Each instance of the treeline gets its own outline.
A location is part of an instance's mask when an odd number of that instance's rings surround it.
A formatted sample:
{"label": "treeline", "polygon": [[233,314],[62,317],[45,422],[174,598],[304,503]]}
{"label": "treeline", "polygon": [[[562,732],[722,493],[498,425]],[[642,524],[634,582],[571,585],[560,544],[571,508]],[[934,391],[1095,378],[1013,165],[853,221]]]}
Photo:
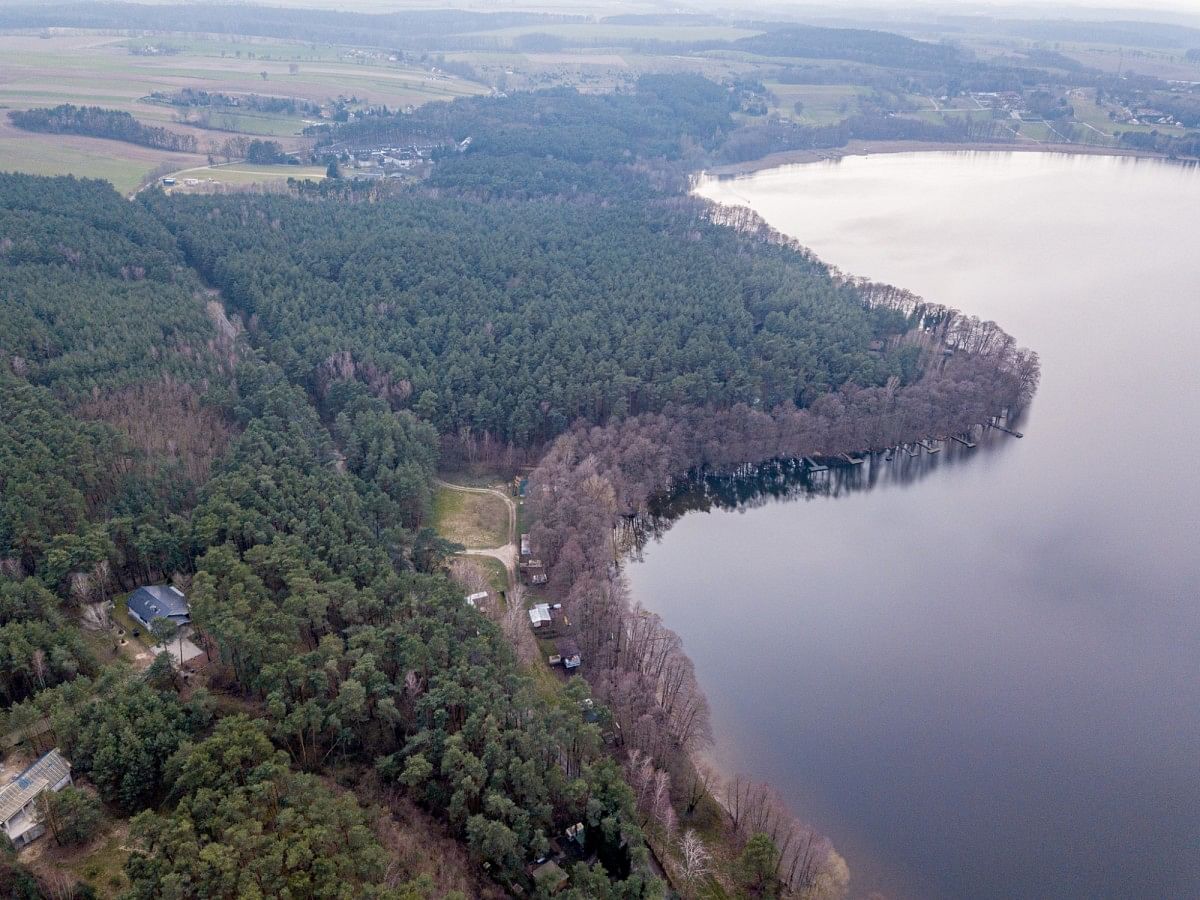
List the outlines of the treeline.
{"label": "treeline", "polygon": [[279,113],[292,115],[305,114],[319,114],[321,108],[319,104],[303,99],[254,94],[229,94],[190,88],[184,88],[174,92],[155,92],[150,95],[151,99],[174,106],[194,108],[211,108],[245,110],[268,113]]}
{"label": "treeline", "polygon": [[74,134],[111,139],[167,151],[193,153],[197,151],[197,141],[194,135],[179,133],[160,127],[150,126],[140,122],[127,112],[97,107],[82,107],[71,104],[63,104],[53,108],[38,108],[21,111],[11,111],[8,115],[14,125],[25,130],[59,134]]}
{"label": "treeline", "polygon": [[1118,141],[1120,146],[1142,151],[1160,153],[1169,157],[1194,158],[1200,157],[1200,131],[1178,136],[1165,134],[1152,130],[1148,132],[1132,131],[1122,131],[1118,133]]}
{"label": "treeline", "polygon": [[388,13],[362,13],[339,10],[295,9],[267,6],[240,5],[232,9],[221,3],[198,3],[172,9],[130,2],[71,2],[8,6],[0,10],[0,28],[14,29],[55,27],[244,35],[333,44],[370,47],[425,46],[435,38],[453,34],[523,26],[536,23],[582,22],[583,17],[517,12],[489,13],[450,9],[412,10]]}
{"label": "treeline", "polygon": [[734,107],[726,90],[708,79],[693,75],[647,75],[640,77],[632,93],[582,94],[570,87],[536,92],[518,92],[509,96],[460,98],[448,104],[425,104],[410,114],[368,116],[337,127],[317,126],[308,130],[319,136],[318,147],[349,148],[422,142],[449,144],[471,137],[470,152],[496,156],[547,156],[575,163],[602,162],[615,165],[639,157],[679,158],[689,142],[710,147],[734,126],[730,114]]}
{"label": "treeline", "polygon": [[944,122],[936,124],[919,119],[893,115],[854,115],[834,124],[819,126],[808,126],[781,120],[772,120],[759,125],[749,125],[732,134],[719,150],[718,160],[729,163],[757,159],[772,153],[796,150],[841,148],[853,140],[916,141],[943,143],[1011,141],[1015,135],[1000,122],[973,120],[967,117],[946,116]]}
{"label": "treeline", "polygon": [[729,48],[771,57],[793,57],[807,59],[841,59],[885,67],[911,69],[943,68],[961,59],[960,51],[950,45],[915,40],[884,31],[848,28],[831,28],[812,26],[777,26],[763,34],[746,37],[730,42]]}

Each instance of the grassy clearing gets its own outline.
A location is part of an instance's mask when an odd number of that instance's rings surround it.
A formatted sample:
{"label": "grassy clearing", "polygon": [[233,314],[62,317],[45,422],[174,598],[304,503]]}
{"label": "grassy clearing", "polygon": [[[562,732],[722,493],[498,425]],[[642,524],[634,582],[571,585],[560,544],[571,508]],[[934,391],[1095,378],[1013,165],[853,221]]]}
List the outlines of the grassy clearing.
{"label": "grassy clearing", "polygon": [[32,866],[38,870],[53,874],[67,873],[89,884],[99,898],[117,898],[130,886],[124,874],[124,865],[130,853],[125,848],[128,841],[128,823],[118,821],[107,832],[85,847],[72,849],[57,847],[51,837],[46,837],[33,846],[38,848],[39,856]]}
{"label": "grassy clearing", "polygon": [[[811,125],[834,124],[858,112],[860,98],[869,92],[868,88],[852,85],[812,85],[769,82],[764,84],[778,100],[773,111],[802,124]],[[801,110],[796,110],[796,102],[801,103]]]}
{"label": "grassy clearing", "polygon": [[497,559],[483,556],[461,555],[457,559],[464,565],[472,567],[485,578],[490,589],[498,596],[502,592],[508,592],[508,573],[504,565]]}
{"label": "grassy clearing", "polygon": [[508,540],[508,511],[502,500],[491,495],[470,493],[439,488],[435,497],[434,508],[434,528],[445,538],[460,544],[469,549],[484,549],[503,546]]}
{"label": "grassy clearing", "polygon": [[320,180],[326,177],[326,167],[312,166],[260,165],[241,163],[232,163],[227,165],[205,166],[182,170],[174,175],[178,183],[169,191],[188,192],[191,187],[183,183],[187,179],[195,179],[201,182],[215,182],[228,185],[248,185],[291,178],[311,180]]}
{"label": "grassy clearing", "polygon": [[503,492],[507,492],[511,476],[502,473],[493,468],[481,465],[474,465],[459,469],[439,471],[439,477],[449,483],[471,487],[489,488]]}

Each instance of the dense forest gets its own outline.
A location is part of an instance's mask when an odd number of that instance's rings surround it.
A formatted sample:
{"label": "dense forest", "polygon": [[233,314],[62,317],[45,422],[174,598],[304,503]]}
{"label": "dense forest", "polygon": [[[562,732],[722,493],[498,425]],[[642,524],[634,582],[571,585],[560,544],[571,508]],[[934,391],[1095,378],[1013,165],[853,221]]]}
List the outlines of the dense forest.
{"label": "dense forest", "polygon": [[59,134],[74,134],[118,140],[162,150],[177,152],[197,152],[197,138],[193,135],[176,132],[162,127],[150,126],[140,122],[127,112],[93,106],[87,107],[63,104],[53,108],[39,108],[9,112],[9,117],[14,125],[25,130]]}
{"label": "dense forest", "polygon": [[891,376],[912,377],[910,355],[868,353],[869,343],[897,328],[901,320],[889,311],[867,309],[853,287],[835,285],[821,264],[806,255],[765,248],[755,254],[745,237],[707,221],[698,203],[667,209],[617,203],[603,209],[551,202],[501,204],[413,197],[331,207],[286,197],[149,199],[179,240],[190,260],[247,320],[250,336],[294,379],[320,398],[337,379],[356,378],[396,408],[412,410],[447,435],[467,431],[524,446],[551,438],[579,418],[602,422],[678,404],[803,402],[845,381],[880,385]]}
{"label": "dense forest", "polygon": [[[308,774],[334,764],[357,767],[379,796],[396,796],[433,812],[495,879],[515,884],[525,879],[524,863],[571,823],[585,822],[588,856],[603,863],[575,874],[572,897],[643,895],[638,830],[619,768],[605,756],[597,727],[585,721],[579,692],[550,707],[537,697],[496,628],[461,603],[461,592],[440,573],[452,548],[425,527],[438,448],[436,430],[407,413],[396,414],[364,384],[343,381],[326,391],[319,410],[278,369],[239,352],[226,320],[156,221],[100,183],[4,176],[5,233],[5,258],[15,277],[6,283],[6,309],[52,325],[86,313],[136,330],[90,338],[86,326],[41,338],[27,326],[5,326],[3,480],[4,599],[0,627],[10,728],[50,717],[54,738],[111,807],[127,815],[168,802],[171,812],[138,819],[134,828],[145,854],[132,856],[127,871],[136,896],[158,896],[166,883],[191,884],[185,896],[210,896],[208,885],[231,884],[272,897],[281,883],[299,884],[297,896],[364,896],[425,896],[390,877],[367,816],[352,797],[323,796]],[[171,574],[189,584],[194,617],[218,665],[210,682],[259,711],[259,721],[237,725],[226,719],[204,743],[213,715],[200,694],[181,702],[165,655],[145,682],[100,665],[100,652],[75,621],[86,604]],[[138,428],[119,414],[111,425],[85,418],[109,396],[144,395],[143,416],[174,408],[178,393],[155,388],[191,379],[225,430],[208,478],[167,491],[162,482],[179,479],[184,440],[155,452],[137,445]],[[362,834],[321,872],[278,852],[337,820]],[[278,770],[218,771],[197,762],[225,741],[252,747],[274,739],[282,751]],[[254,785],[270,784],[298,810],[283,820],[274,804],[225,820],[210,799],[226,791],[235,805],[262,794]],[[141,309],[128,284],[154,285],[162,297],[159,309]],[[200,859],[177,843],[184,822],[211,849]],[[92,294],[61,289],[70,273],[93,276]],[[144,333],[158,343],[128,357],[110,358]],[[66,371],[54,363],[70,352],[76,363]],[[69,340],[85,342],[91,352],[70,351]],[[191,343],[163,339],[188,333]]]}
{"label": "dense forest", "polygon": [[[643,78],[636,94],[597,99],[569,91],[462,102],[408,118],[405,126],[441,143],[472,137],[469,152],[445,149],[429,182],[367,190],[339,182],[277,194],[172,197],[153,189],[129,203],[103,183],[0,175],[0,651],[5,732],[34,752],[60,746],[89,790],[62,803],[77,832],[101,815],[131,819],[123,880],[131,897],[271,896],[404,898],[552,893],[533,877],[533,862],[558,855],[566,899],[661,897],[666,887],[649,866],[650,839],[676,885],[695,885],[717,843],[739,896],[839,897],[846,891],[845,862],[765,786],[736,778],[723,789],[692,757],[710,738],[706,704],[678,638],[658,619],[628,606],[613,525],[686,470],[791,454],[866,449],[964,427],[1031,395],[1038,363],[998,328],[894,289],[844,278],[752,217],[685,197],[678,174],[696,150],[716,149],[731,118],[728,92],[697,77]],[[586,677],[550,684],[530,641],[520,590],[498,617],[469,606],[447,570],[459,549],[431,528],[436,472],[446,463],[540,461],[531,478],[532,537],[590,661]],[[177,671],[169,651],[133,672],[105,604],[140,585],[166,581],[185,587],[204,664],[201,678]],[[0,875],[39,893],[38,883],[5,857]]]}

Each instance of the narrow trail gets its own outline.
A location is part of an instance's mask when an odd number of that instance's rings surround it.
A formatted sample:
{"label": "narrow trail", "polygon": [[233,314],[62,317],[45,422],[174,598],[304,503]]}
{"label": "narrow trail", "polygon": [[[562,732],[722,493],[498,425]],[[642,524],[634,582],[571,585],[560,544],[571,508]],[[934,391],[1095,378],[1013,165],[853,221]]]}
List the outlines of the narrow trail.
{"label": "narrow trail", "polygon": [[517,564],[519,556],[519,549],[517,543],[517,509],[515,501],[506,494],[496,489],[472,487],[450,483],[441,479],[435,479],[436,484],[446,489],[464,493],[485,494],[495,496],[505,503],[508,513],[508,542],[500,547],[480,549],[467,549],[463,551],[465,555],[484,556],[498,560],[504,565],[508,575],[509,588],[508,593],[510,597],[515,596],[517,585]]}

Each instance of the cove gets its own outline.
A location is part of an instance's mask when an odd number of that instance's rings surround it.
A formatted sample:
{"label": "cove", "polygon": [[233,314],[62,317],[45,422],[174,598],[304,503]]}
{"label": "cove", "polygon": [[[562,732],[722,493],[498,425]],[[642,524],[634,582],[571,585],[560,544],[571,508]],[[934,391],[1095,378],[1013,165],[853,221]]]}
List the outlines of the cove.
{"label": "cove", "polygon": [[821,486],[773,470],[765,483],[709,485],[659,507],[666,517],[697,506],[657,532],[627,569],[634,599],[661,615],[682,636],[712,706],[716,758],[723,768],[769,779],[801,816],[829,835],[850,864],[852,897],[879,891],[889,898],[1200,897],[1200,476],[1192,459],[1200,440],[1200,170],[1156,161],[1042,154],[958,152],[883,155],[771,170],[736,179],[701,179],[696,192],[721,203],[746,205],[836,266],[990,319],[1042,355],[1042,386],[1020,424],[1023,440],[993,435],[975,450],[953,447],[932,460],[875,461]]}

